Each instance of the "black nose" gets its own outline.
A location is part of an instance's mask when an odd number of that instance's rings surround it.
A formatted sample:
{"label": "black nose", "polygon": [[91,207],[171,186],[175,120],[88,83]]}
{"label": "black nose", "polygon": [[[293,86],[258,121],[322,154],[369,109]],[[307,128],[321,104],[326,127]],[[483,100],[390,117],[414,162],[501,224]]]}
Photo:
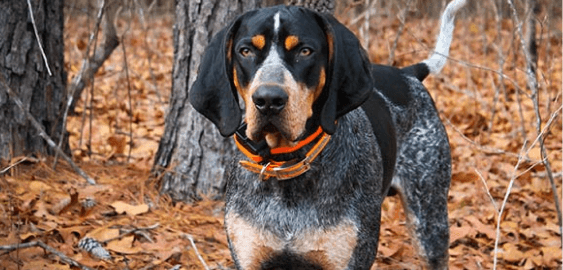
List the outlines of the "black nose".
{"label": "black nose", "polygon": [[286,92],[282,88],[275,86],[260,86],[252,96],[252,99],[257,109],[263,114],[268,115],[275,114],[279,114],[286,104],[288,100],[288,96]]}

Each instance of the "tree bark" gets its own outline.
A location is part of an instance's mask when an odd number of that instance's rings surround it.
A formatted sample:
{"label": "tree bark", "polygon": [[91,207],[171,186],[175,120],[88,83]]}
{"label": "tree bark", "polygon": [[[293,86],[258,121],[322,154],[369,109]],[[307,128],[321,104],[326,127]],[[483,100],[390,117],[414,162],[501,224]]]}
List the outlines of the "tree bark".
{"label": "tree bark", "polygon": [[[29,8],[27,1],[21,1],[0,1],[0,62],[0,74],[11,89],[15,91],[25,107],[41,125],[51,138],[60,138],[61,134],[65,135],[62,148],[69,154],[68,136],[62,130],[62,111],[66,95],[65,89],[67,76],[64,68],[63,15],[63,0],[46,1],[42,0],[30,0],[39,39],[35,36]],[[55,154],[27,119],[25,113],[18,108],[10,97],[4,84],[0,82],[0,161],[5,162],[14,157],[32,154]],[[38,41],[42,44],[52,76],[50,76],[45,62],[42,55]]]}
{"label": "tree bark", "polygon": [[169,108],[165,122],[165,130],[160,142],[155,158],[153,169],[153,173],[160,177],[160,186],[161,192],[169,194],[174,200],[191,201],[199,199],[202,194],[211,197],[223,195],[225,184],[223,179],[224,169],[235,149],[230,138],[223,138],[212,124],[193,109],[187,100],[189,88],[195,80],[200,61],[206,46],[211,38],[239,14],[257,7],[259,2],[255,0],[232,1],[224,0],[207,0],[203,1],[183,0],[176,0],[176,17],[173,31],[174,35],[174,59],[172,77],[172,90]]}

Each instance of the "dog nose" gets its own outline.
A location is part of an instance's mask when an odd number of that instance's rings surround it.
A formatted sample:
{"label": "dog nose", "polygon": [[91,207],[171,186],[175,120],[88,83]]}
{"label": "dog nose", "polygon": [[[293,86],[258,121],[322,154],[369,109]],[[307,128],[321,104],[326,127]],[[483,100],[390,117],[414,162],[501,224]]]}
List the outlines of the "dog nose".
{"label": "dog nose", "polygon": [[288,96],[286,92],[282,88],[275,86],[260,86],[252,96],[253,101],[256,107],[261,113],[266,115],[275,114],[279,114],[286,104],[288,100]]}

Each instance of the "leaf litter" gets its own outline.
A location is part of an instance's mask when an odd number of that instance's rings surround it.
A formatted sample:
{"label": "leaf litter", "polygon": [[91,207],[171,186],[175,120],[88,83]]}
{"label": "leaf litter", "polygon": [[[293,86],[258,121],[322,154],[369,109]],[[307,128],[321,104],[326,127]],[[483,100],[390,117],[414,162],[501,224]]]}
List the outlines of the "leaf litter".
{"label": "leaf litter", "polygon": [[[164,120],[170,89],[173,52],[172,28],[173,20],[166,16],[153,16],[145,33],[137,19],[117,19],[117,26],[124,34],[134,105],[129,109],[122,51],[117,49],[97,74],[92,104],[94,113],[92,127],[83,122],[83,113],[88,117],[87,89],[77,107],[77,115],[69,117],[68,128],[74,159],[99,185],[88,185],[63,162],[52,170],[52,158],[21,162],[0,179],[0,247],[41,241],[85,266],[100,269],[226,269],[233,267],[223,226],[223,202],[205,199],[191,205],[173,201],[157,191],[156,180],[149,177],[153,159],[164,128]],[[561,266],[561,239],[552,193],[538,147],[533,147],[519,168],[514,169],[524,141],[533,142],[536,137],[535,116],[523,72],[524,60],[519,49],[511,45],[513,24],[504,20],[500,34],[495,31],[494,23],[478,19],[457,24],[450,54],[456,61],[450,61],[441,74],[430,76],[425,82],[445,123],[452,147],[453,175],[448,207],[451,231],[450,244],[450,269],[492,269],[497,215],[511,178],[516,178],[501,223],[498,256],[500,269],[554,269]],[[383,205],[380,245],[375,269],[417,269],[420,265],[408,234],[400,200],[390,196]],[[549,116],[561,110],[561,40],[545,29],[539,49],[538,71],[540,80],[542,125],[546,124]],[[423,60],[435,41],[437,20],[408,20],[397,45],[396,66],[405,66]],[[0,269],[77,269],[39,246],[0,254]],[[78,71],[89,32],[86,17],[74,16],[66,22],[65,57],[69,78]],[[379,22],[372,25],[369,52],[373,62],[386,63],[391,41],[395,39],[398,19],[378,18]],[[557,192],[561,195],[561,118],[559,114],[546,135],[545,142],[557,181]],[[498,70],[497,48],[503,50],[507,62],[517,68],[503,67],[508,80],[501,81],[493,70]],[[133,146],[128,164],[130,114],[133,119]],[[502,82],[507,87],[494,103],[495,91]],[[484,35],[477,30],[480,24],[490,25]],[[521,101],[519,106],[516,96],[519,92]],[[152,57],[151,67],[146,57]]]}

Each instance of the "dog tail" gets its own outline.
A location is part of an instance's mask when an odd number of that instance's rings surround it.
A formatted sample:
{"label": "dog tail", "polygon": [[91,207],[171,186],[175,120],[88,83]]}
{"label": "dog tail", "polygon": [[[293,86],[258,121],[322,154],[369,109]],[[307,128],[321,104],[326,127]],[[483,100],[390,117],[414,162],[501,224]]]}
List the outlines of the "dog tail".
{"label": "dog tail", "polygon": [[459,9],[465,5],[466,0],[454,0],[448,4],[441,18],[441,22],[440,31],[434,51],[432,55],[427,59],[422,62],[428,66],[430,73],[439,73],[445,64],[448,56],[453,34],[455,24],[454,23],[455,15]]}
{"label": "dog tail", "polygon": [[421,81],[428,76],[429,73],[439,73],[441,69],[445,66],[448,56],[453,34],[455,13],[466,4],[466,0],[454,0],[448,4],[441,18],[441,22],[440,31],[434,51],[430,57],[420,63],[404,68],[404,71],[414,76]]}

